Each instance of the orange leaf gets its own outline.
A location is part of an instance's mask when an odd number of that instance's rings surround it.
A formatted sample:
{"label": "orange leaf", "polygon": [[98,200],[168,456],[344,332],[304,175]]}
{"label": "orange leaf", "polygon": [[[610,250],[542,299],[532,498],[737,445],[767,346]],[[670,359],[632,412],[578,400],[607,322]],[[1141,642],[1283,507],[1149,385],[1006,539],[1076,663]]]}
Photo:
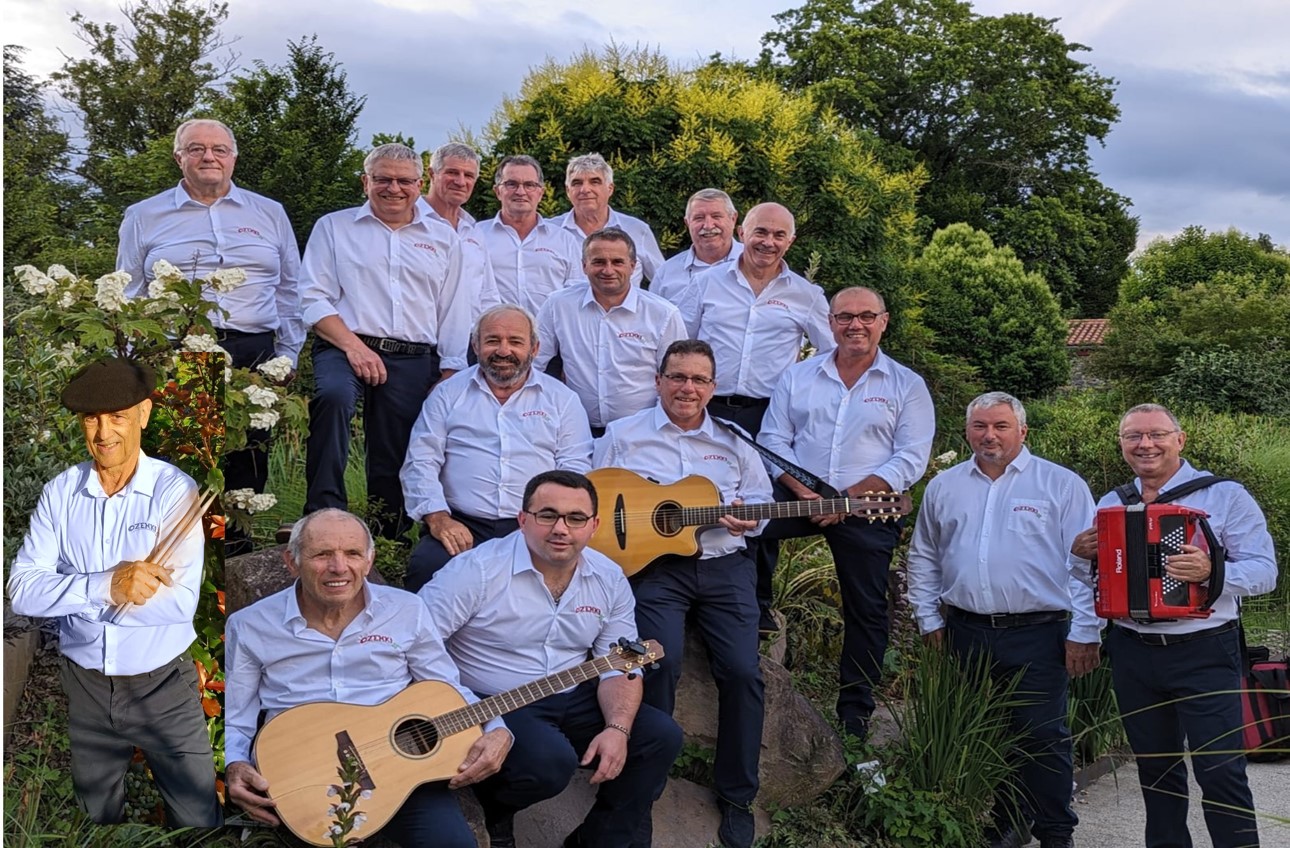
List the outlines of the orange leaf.
{"label": "orange leaf", "polygon": [[213,697],[209,697],[202,700],[202,705],[204,713],[208,718],[212,718],[221,714],[221,707],[217,699]]}

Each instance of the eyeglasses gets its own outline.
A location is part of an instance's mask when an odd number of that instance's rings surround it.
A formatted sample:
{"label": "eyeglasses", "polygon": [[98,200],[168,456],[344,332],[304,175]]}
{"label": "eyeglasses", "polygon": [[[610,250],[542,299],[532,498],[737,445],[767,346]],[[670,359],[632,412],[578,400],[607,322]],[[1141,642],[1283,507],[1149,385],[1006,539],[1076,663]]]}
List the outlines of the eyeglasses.
{"label": "eyeglasses", "polygon": [[881,312],[866,311],[859,313],[844,312],[831,314],[831,318],[839,324],[844,326],[849,324],[858,319],[862,325],[868,326],[873,324],[881,315],[885,314],[885,310]]}
{"label": "eyeglasses", "polygon": [[522,182],[513,180],[506,180],[499,184],[505,191],[512,192],[522,188],[524,192],[528,193],[537,191],[543,188],[543,184],[535,181],[526,181]]}
{"label": "eyeglasses", "polygon": [[553,526],[562,518],[569,529],[579,529],[587,525],[593,516],[589,516],[579,512],[567,513],[560,513],[554,510],[544,509],[536,512],[524,510],[527,514],[532,515],[537,524],[541,526]]}
{"label": "eyeglasses", "polygon": [[367,175],[370,182],[380,188],[385,188],[397,183],[399,188],[410,188],[415,186],[422,181],[420,178],[395,178],[391,177]]}
{"label": "eyeglasses", "polygon": [[1119,435],[1119,440],[1127,444],[1134,445],[1141,443],[1144,438],[1148,438],[1154,443],[1158,443],[1163,441],[1173,434],[1179,432],[1179,430],[1169,430],[1165,431],[1135,432],[1123,433]]}
{"label": "eyeglasses", "polygon": [[192,158],[203,158],[208,151],[217,158],[224,159],[234,154],[232,148],[226,145],[218,145],[208,146],[200,144],[189,144],[182,150],[186,155]]}
{"label": "eyeglasses", "polygon": [[698,388],[705,388],[716,382],[712,379],[704,376],[693,376],[675,373],[659,375],[678,389],[687,382],[691,382]]}

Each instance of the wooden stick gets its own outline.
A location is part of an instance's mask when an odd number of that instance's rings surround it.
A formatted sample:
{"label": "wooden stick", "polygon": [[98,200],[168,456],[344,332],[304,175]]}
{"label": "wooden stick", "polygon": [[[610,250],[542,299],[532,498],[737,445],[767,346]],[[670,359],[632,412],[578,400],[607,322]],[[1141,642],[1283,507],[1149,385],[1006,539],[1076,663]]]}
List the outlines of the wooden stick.
{"label": "wooden stick", "polygon": [[194,497],[177,524],[173,525],[164,537],[159,540],[147,557],[147,561],[162,564],[168,559],[179,542],[185,538],[194,525],[204,514],[218,494],[215,490],[208,488]]}

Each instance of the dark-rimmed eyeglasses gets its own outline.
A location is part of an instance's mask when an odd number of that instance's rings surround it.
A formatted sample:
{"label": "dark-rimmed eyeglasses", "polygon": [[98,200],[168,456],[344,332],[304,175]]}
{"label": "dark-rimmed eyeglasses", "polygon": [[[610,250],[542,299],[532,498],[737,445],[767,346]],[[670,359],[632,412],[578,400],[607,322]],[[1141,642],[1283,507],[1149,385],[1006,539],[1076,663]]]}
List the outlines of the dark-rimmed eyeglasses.
{"label": "dark-rimmed eyeglasses", "polygon": [[532,516],[538,525],[545,526],[553,526],[562,518],[569,529],[579,529],[586,526],[593,516],[579,512],[563,513],[548,509],[536,511],[524,510],[524,512]]}
{"label": "dark-rimmed eyeglasses", "polygon": [[1127,444],[1134,445],[1141,443],[1144,438],[1149,438],[1154,443],[1158,443],[1163,441],[1173,434],[1180,431],[1179,430],[1163,430],[1143,432],[1131,432],[1119,434],[1118,438],[1122,442]]}
{"label": "dark-rimmed eyeglasses", "polygon": [[873,324],[881,315],[885,314],[885,310],[881,312],[868,311],[857,313],[844,312],[836,313],[832,313],[830,317],[839,324],[844,326],[848,325],[857,320],[863,325],[867,326]]}
{"label": "dark-rimmed eyeglasses", "polygon": [[661,378],[679,388],[687,382],[693,383],[697,388],[704,388],[713,384],[715,381],[711,378],[704,376],[693,376],[675,373],[661,374]]}

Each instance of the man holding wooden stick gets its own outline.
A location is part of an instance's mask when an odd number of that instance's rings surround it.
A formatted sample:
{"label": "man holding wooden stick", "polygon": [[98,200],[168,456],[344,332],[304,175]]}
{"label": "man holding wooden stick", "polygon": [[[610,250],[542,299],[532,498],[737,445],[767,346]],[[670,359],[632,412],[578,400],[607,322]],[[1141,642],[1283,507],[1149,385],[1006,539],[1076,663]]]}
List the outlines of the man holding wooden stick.
{"label": "man holding wooden stick", "polygon": [[95,822],[109,824],[124,821],[125,777],[136,746],[144,751],[162,796],[169,826],[215,827],[223,823],[216,794],[214,762],[197,690],[196,669],[186,650],[195,637],[193,621],[202,579],[204,542],[199,519],[210,501],[199,498],[195,483],[184,471],[141,452],[141,435],[149,420],[155,375],[146,365],[110,358],[81,368],[62,391],[62,404],[79,416],[91,460],[68,469],[46,485],[11,570],[8,587],[12,608],[17,614],[60,619],[61,678],[69,703],[72,778],[79,805]]}

